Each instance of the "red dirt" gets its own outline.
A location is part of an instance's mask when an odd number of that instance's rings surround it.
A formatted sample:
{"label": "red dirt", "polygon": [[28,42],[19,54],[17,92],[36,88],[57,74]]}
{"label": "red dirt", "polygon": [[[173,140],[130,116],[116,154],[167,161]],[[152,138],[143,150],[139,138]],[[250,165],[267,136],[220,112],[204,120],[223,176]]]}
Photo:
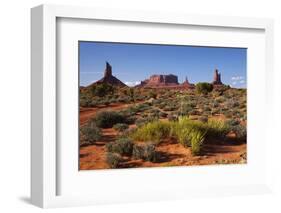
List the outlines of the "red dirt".
{"label": "red dirt", "polygon": [[[241,143],[235,142],[235,134],[228,134],[229,139],[228,142],[222,143],[215,141],[204,146],[203,155],[201,156],[192,156],[190,148],[184,148],[181,144],[168,140],[161,143],[156,147],[157,152],[160,153],[160,158],[157,163],[150,162],[146,162],[142,160],[136,160],[129,157],[123,157],[124,163],[123,161],[120,168],[152,167],[181,166],[201,165],[220,164],[246,163],[246,143]],[[109,168],[106,162],[106,155],[105,144],[115,140],[117,136],[117,132],[112,128],[102,129],[103,136],[101,140],[92,145],[80,147],[80,170],[105,169]],[[134,104],[116,104],[108,106],[96,108],[80,108],[80,125],[84,124],[99,111],[104,109],[111,110],[120,110],[128,107]],[[130,128],[134,127],[136,125],[131,125]]]}
{"label": "red dirt", "polygon": [[[156,149],[159,154],[160,152],[160,158],[157,163],[142,161],[144,160],[137,160],[127,157],[125,157],[121,167],[125,168],[146,167],[155,167],[178,166],[205,165],[215,164],[234,163],[246,163],[242,160],[242,156],[246,151],[246,144],[209,144],[204,147],[204,156],[192,156],[190,148],[184,148],[181,144],[170,141],[166,141],[158,145]],[[85,147],[81,147],[80,152],[80,170],[103,169],[107,169],[109,168],[106,162],[106,155],[105,146],[106,142],[98,142],[94,145],[92,145]],[[106,137],[108,142],[113,141],[116,134],[113,129],[108,129],[103,132],[105,133],[104,140]]]}
{"label": "red dirt", "polygon": [[89,108],[80,107],[80,125],[83,125],[92,117],[99,111],[104,110],[121,110],[142,102],[135,102],[137,103],[129,104],[119,104],[121,103],[115,104],[111,104],[108,106],[93,107]]}

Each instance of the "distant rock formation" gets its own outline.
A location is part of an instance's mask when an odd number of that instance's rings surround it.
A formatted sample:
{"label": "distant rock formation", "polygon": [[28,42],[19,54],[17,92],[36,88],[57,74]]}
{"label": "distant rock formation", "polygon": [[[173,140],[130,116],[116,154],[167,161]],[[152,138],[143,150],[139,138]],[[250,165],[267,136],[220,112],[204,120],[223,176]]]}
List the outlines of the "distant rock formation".
{"label": "distant rock formation", "polygon": [[112,67],[107,61],[106,63],[106,67],[104,73],[104,77],[111,77],[112,75]]}
{"label": "distant rock formation", "polygon": [[[188,89],[194,89],[195,85],[189,82],[187,78],[187,76],[184,82],[180,84],[178,81],[178,76],[172,74],[166,75],[161,75],[152,75],[147,79],[143,81],[138,85],[134,87],[141,88],[166,88],[183,90]],[[128,86],[114,76],[112,74],[112,67],[107,61],[106,63],[106,67],[104,71],[104,77],[88,86],[88,87],[92,86],[96,84],[100,84],[105,83],[120,87],[128,87]],[[221,80],[221,73],[218,72],[218,69],[215,69],[214,74],[214,78],[212,83],[215,87],[219,87],[222,85],[224,85]],[[82,86],[81,89],[83,89]]]}
{"label": "distant rock formation", "polygon": [[214,79],[212,83],[214,84],[212,85],[223,85],[222,81],[221,80],[221,72],[220,74],[216,68],[214,74]]}
{"label": "distant rock formation", "polygon": [[180,85],[183,87],[190,88],[191,89],[195,88],[195,85],[190,83],[189,82],[187,77],[186,76],[185,81]]}
{"label": "distant rock formation", "polygon": [[100,84],[105,83],[110,84],[114,86],[122,87],[126,87],[128,86],[114,76],[112,74],[112,67],[107,61],[106,63],[106,67],[104,73],[104,77],[96,82],[95,82],[92,84],[88,86],[92,86],[96,84]]}
{"label": "distant rock formation", "polygon": [[143,81],[142,80],[140,86],[151,87],[156,87],[171,86],[175,86],[179,85],[178,81],[178,77],[175,75],[170,74],[168,75],[154,75],[150,76],[150,78]]}

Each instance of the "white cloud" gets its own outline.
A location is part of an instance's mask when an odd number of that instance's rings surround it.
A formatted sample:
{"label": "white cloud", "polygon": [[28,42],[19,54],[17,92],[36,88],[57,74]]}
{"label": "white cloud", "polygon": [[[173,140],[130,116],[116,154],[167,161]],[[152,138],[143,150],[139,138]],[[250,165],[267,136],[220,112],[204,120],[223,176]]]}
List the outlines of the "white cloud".
{"label": "white cloud", "polygon": [[244,76],[233,76],[232,75],[231,80],[235,81],[244,79]]}
{"label": "white cloud", "polygon": [[134,82],[125,82],[126,85],[132,87],[137,85],[141,83],[140,81],[136,81]]}
{"label": "white cloud", "polygon": [[246,82],[246,80],[245,76],[232,76],[231,79],[231,85],[232,87],[236,87],[240,88],[238,87],[243,87]]}

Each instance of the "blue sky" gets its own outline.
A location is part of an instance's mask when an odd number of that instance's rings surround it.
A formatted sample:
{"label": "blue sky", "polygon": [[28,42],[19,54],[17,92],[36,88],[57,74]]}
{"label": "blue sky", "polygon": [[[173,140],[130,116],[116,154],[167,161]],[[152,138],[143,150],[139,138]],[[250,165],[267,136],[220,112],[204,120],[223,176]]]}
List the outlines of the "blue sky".
{"label": "blue sky", "polygon": [[183,82],[186,76],[191,83],[206,82],[211,82],[213,79],[213,73],[216,68],[221,72],[222,82],[233,87],[242,88],[246,88],[246,65],[247,49],[243,48],[226,48],[208,47],[188,46],[141,44],[131,44],[103,42],[84,42],[79,41],[79,52],[80,86],[86,86],[98,80],[103,77],[103,72],[105,68],[105,61],[111,63],[113,75],[128,85],[134,85],[154,74],[173,74],[178,76],[179,82]]}

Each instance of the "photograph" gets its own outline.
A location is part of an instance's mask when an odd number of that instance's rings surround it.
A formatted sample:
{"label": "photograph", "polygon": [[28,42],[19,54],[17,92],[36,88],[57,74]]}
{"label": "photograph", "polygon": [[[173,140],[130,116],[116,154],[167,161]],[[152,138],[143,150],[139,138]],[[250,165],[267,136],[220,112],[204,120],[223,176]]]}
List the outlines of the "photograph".
{"label": "photograph", "polygon": [[247,164],[247,48],[200,46],[165,44],[128,43],[90,41],[79,41],[78,46],[79,104],[79,140],[79,170],[117,169],[185,166],[218,166],[228,164]]}

